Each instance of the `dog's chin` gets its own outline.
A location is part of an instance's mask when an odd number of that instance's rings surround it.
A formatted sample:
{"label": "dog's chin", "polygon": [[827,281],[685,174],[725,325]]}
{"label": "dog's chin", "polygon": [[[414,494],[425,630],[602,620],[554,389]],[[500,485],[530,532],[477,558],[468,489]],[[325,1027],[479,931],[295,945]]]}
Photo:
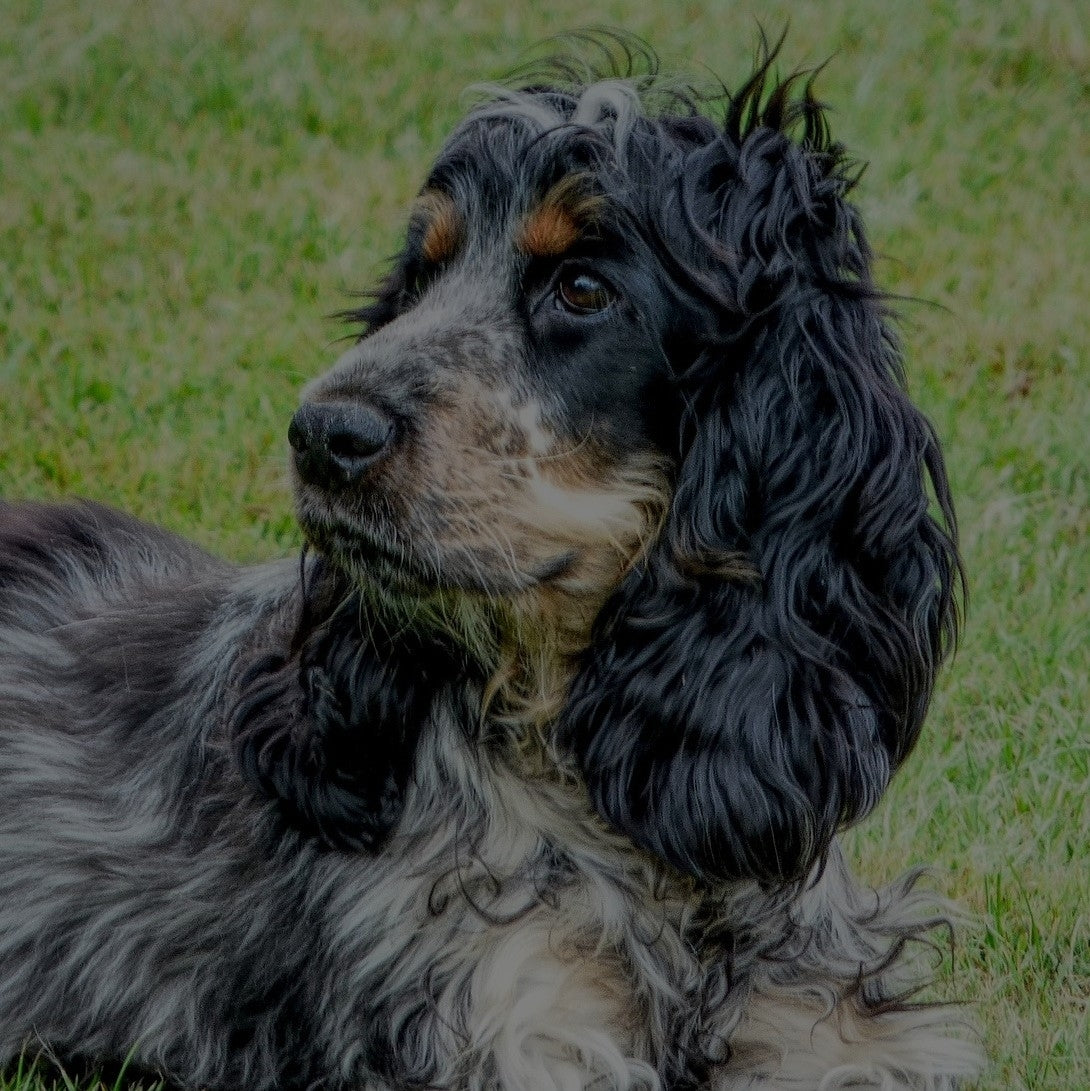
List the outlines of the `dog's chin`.
{"label": "dog's chin", "polygon": [[509,564],[501,568],[465,547],[456,546],[423,554],[419,548],[407,548],[378,536],[336,526],[303,521],[302,528],[309,545],[361,589],[400,599],[426,599],[454,594],[494,599],[512,597],[563,578],[577,559],[574,551],[559,554],[524,571]]}
{"label": "dog's chin", "polygon": [[444,582],[438,569],[431,565],[425,566],[420,559],[394,544],[338,526],[301,519],[301,526],[308,545],[353,583],[365,590],[372,590],[401,597],[423,597],[443,588]]}

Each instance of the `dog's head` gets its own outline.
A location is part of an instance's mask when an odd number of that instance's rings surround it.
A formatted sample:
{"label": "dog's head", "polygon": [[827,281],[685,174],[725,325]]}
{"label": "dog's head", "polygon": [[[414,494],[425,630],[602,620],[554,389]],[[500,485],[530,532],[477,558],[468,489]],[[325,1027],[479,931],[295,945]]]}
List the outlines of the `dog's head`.
{"label": "dog's head", "polygon": [[355,313],[365,332],[331,370],[309,387],[291,426],[300,521],[311,544],[353,582],[396,597],[498,603],[533,626],[567,626],[565,690],[552,715],[554,737],[580,768],[601,816],[646,849],[699,878],[792,879],[808,871],[841,825],[869,811],[916,740],[944,649],[955,634],[958,563],[946,474],[933,430],[904,394],[900,361],[857,210],[846,200],[854,177],[809,91],[790,80],[770,86],[769,58],[712,121],[698,97],[621,78],[576,85],[565,79],[497,93],[471,113],[446,143],[413,208],[405,246],[371,303]]}

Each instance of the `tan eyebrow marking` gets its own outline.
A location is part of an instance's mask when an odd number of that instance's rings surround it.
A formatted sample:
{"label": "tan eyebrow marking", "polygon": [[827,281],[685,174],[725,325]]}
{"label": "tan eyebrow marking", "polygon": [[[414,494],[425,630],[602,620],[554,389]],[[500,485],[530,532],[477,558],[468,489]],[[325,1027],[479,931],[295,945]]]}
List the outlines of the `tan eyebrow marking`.
{"label": "tan eyebrow marking", "polygon": [[440,263],[453,257],[460,245],[463,235],[463,223],[462,218],[452,198],[448,195],[437,190],[425,190],[414,203],[410,217],[422,230],[421,250],[423,258],[430,263]]}
{"label": "tan eyebrow marking", "polygon": [[521,251],[533,257],[556,257],[570,249],[600,218],[604,202],[603,198],[587,192],[587,175],[573,174],[563,178],[552,186],[542,199],[539,205],[526,216],[517,235],[516,244]]}

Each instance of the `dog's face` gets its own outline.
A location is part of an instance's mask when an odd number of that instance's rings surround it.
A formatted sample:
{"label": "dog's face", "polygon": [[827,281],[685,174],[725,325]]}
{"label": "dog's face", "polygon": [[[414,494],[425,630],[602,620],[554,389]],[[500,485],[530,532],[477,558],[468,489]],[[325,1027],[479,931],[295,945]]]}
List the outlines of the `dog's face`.
{"label": "dog's face", "polygon": [[371,304],[354,314],[366,327],[359,343],[308,389],[291,428],[300,520],[309,540],[349,579],[408,597],[440,594],[519,604],[562,593],[534,624],[568,625],[563,693],[550,712],[552,737],[579,766],[597,811],[639,845],[698,878],[792,879],[808,872],[840,826],[868,812],[916,740],[943,653],[955,632],[958,561],[945,470],[933,431],[902,391],[899,350],[870,275],[870,253],[858,214],[846,198],[854,180],[818,106],[789,80],[767,93],[768,64],[726,102],[725,121],[702,117],[703,101],[670,92],[656,109],[624,80],[500,93],[454,132],[416,201],[404,250]]}
{"label": "dog's face", "polygon": [[406,246],[371,312],[369,333],[308,390],[292,429],[301,523],[312,542],[361,580],[382,580],[409,592],[434,587],[513,597],[549,585],[590,588],[601,598],[619,582],[664,510],[680,405],[665,347],[680,316],[668,276],[646,243],[625,225],[625,210],[610,199],[603,179],[553,148],[532,149],[532,135],[515,117],[481,120],[455,136],[440,158],[413,211]]}

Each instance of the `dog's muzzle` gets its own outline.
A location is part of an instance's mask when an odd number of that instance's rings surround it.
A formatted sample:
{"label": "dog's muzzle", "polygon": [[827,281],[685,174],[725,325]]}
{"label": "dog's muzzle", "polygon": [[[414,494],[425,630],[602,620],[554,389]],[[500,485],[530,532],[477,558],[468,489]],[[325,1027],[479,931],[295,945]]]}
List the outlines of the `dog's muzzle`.
{"label": "dog's muzzle", "polygon": [[376,406],[356,401],[332,401],[305,404],[294,414],[287,432],[296,468],[303,482],[320,487],[354,485],[387,456],[394,443],[395,427],[393,420]]}

